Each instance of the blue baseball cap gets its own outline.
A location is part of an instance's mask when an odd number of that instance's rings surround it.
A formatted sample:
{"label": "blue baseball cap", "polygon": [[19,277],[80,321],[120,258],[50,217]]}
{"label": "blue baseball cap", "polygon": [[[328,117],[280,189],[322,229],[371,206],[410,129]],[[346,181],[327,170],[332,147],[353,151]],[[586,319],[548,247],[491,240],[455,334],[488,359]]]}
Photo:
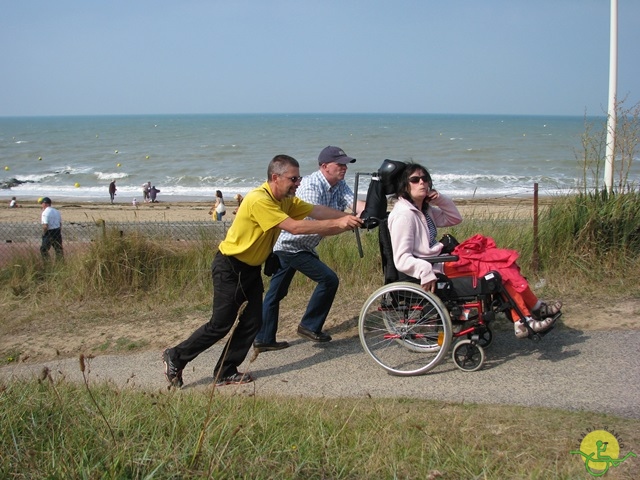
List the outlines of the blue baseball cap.
{"label": "blue baseball cap", "polygon": [[347,156],[343,150],[338,147],[332,146],[327,146],[321,151],[319,155],[318,160],[319,165],[333,162],[337,163],[342,164],[354,163],[357,159]]}

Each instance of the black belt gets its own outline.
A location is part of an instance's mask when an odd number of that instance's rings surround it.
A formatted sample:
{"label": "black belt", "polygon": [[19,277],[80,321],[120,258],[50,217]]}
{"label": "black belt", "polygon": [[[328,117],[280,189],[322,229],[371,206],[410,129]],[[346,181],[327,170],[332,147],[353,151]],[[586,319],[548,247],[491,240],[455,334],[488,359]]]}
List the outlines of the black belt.
{"label": "black belt", "polygon": [[226,255],[219,251],[218,250],[218,255],[222,255],[221,256],[226,258],[235,268],[241,270],[246,270],[259,269],[262,267],[260,266],[253,266],[241,261],[234,256]]}

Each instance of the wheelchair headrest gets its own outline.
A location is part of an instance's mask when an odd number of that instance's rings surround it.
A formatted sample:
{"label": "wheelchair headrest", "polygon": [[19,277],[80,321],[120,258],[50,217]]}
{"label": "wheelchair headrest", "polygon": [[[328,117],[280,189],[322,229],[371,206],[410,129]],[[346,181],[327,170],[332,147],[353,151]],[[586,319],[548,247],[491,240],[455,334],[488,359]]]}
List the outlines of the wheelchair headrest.
{"label": "wheelchair headrest", "polygon": [[396,193],[398,180],[400,176],[407,166],[407,163],[400,161],[385,159],[377,172],[384,190],[385,195],[391,195]]}

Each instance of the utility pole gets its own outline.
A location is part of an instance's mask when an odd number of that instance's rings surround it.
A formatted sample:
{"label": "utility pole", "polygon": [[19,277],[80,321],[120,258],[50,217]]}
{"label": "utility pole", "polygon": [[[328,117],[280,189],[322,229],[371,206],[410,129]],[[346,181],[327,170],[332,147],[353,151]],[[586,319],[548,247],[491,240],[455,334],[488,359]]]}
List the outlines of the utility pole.
{"label": "utility pole", "polygon": [[617,50],[618,36],[617,32],[618,4],[618,0],[610,0],[611,13],[610,14],[610,58],[609,81],[609,93],[607,123],[606,151],[605,162],[605,176],[604,180],[606,189],[612,193],[616,137],[616,127],[617,115],[616,108],[617,86]]}

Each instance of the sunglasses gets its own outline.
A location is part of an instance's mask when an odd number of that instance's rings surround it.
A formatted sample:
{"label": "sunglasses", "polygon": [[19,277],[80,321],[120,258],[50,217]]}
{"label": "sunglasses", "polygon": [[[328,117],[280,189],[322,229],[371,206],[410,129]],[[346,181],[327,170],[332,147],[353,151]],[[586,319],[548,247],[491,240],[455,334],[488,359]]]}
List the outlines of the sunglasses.
{"label": "sunglasses", "polygon": [[413,176],[408,178],[409,182],[413,184],[418,184],[420,181],[421,179],[424,183],[428,184],[430,180],[430,178],[428,176],[424,175],[420,176]]}
{"label": "sunglasses", "polygon": [[[290,177],[283,177],[289,179],[292,183],[296,183],[302,180],[303,176],[294,176]],[[281,174],[280,176],[282,176]]]}

